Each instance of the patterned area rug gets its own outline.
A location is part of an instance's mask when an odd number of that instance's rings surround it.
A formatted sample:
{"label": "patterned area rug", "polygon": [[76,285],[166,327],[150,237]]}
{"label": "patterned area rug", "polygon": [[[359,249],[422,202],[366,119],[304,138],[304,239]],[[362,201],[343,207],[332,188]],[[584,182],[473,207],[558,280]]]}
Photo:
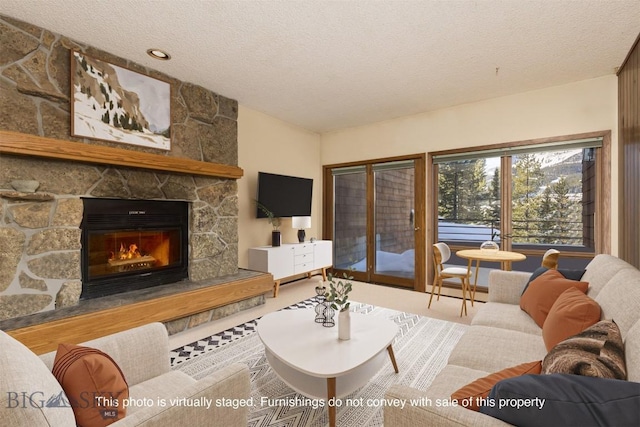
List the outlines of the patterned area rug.
{"label": "patterned area rug", "polygon": [[[215,335],[176,349],[171,353],[172,369],[180,370],[198,380],[230,363],[239,362],[249,366],[252,386],[251,396],[255,405],[250,410],[248,426],[257,427],[269,426],[322,427],[328,425],[328,417],[326,408],[299,394],[284,384],[270,367],[264,355],[264,348],[256,332],[259,319],[251,321]],[[352,302],[351,311],[376,316],[382,316],[399,324],[400,330],[393,344],[394,351],[400,372],[396,375],[389,359],[367,385],[341,400],[352,404],[337,408],[337,424],[341,426],[383,426],[383,407],[378,400],[383,399],[385,390],[398,383],[426,390],[436,375],[445,365],[451,351],[468,326],[360,303]],[[314,307],[317,301],[313,298],[293,305],[284,309],[301,309]]]}

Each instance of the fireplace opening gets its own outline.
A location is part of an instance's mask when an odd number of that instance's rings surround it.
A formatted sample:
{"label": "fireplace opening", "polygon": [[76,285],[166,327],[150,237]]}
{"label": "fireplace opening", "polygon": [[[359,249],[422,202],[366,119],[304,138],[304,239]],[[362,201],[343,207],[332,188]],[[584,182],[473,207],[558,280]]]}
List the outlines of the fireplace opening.
{"label": "fireplace opening", "polygon": [[106,199],[83,198],[84,210],[82,225],[82,290],[81,299],[88,299],[180,281],[188,276],[188,206],[187,202],[167,201]]}

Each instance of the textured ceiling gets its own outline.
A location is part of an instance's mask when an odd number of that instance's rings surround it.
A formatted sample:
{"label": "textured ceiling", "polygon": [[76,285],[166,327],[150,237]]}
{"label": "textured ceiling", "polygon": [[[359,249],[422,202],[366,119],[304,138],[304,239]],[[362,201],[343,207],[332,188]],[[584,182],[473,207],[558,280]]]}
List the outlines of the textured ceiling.
{"label": "textured ceiling", "polygon": [[[225,0],[0,0],[0,13],[32,23],[224,95],[238,100],[240,104],[313,131],[324,132],[500,96],[613,74],[621,64],[640,31],[640,0],[340,0]],[[151,47],[164,49],[173,56],[169,62],[154,61],[144,53]]]}

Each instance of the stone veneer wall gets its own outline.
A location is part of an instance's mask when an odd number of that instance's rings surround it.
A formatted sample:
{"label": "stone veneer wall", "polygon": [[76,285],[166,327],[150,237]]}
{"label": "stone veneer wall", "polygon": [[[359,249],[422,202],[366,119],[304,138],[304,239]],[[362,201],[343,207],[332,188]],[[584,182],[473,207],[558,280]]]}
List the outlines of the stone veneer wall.
{"label": "stone veneer wall", "polygon": [[[192,84],[180,81],[38,27],[0,15],[0,129],[87,143],[87,151],[95,144],[237,166],[237,102]],[[80,290],[80,222],[82,218],[82,197],[108,197],[150,199],[185,200],[191,202],[189,278],[196,281],[237,273],[238,221],[237,186],[235,180],[212,178],[17,156],[3,155],[0,159],[0,320],[52,309],[74,303]],[[70,137],[70,49],[74,49],[103,60],[171,83],[171,132],[172,146],[169,152],[108,142]],[[36,180],[41,183],[36,193],[19,193],[10,186],[13,180]],[[197,323],[216,316],[209,312],[190,322]],[[181,324],[177,320],[174,330]]]}

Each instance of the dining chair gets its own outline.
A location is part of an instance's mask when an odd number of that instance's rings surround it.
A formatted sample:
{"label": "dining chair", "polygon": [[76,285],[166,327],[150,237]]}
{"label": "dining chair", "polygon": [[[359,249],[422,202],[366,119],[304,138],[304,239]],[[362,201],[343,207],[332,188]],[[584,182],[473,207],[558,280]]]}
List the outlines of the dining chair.
{"label": "dining chair", "polygon": [[451,251],[449,247],[446,243],[441,242],[433,244],[433,261],[435,274],[428,306],[430,309],[436,285],[438,289],[437,301],[440,297],[443,279],[454,278],[459,278],[462,283],[462,290],[463,298],[460,317],[464,314],[467,315],[466,299],[468,291],[470,296],[470,269],[462,267],[444,267],[444,264],[451,258]]}
{"label": "dining chair", "polygon": [[550,269],[557,269],[559,256],[561,252],[553,248],[548,250],[547,250],[543,256],[541,266]]}

